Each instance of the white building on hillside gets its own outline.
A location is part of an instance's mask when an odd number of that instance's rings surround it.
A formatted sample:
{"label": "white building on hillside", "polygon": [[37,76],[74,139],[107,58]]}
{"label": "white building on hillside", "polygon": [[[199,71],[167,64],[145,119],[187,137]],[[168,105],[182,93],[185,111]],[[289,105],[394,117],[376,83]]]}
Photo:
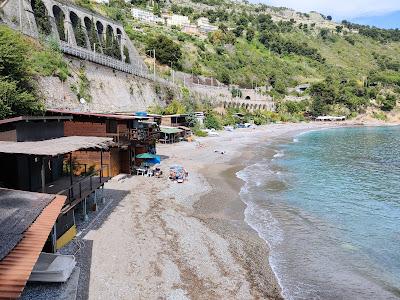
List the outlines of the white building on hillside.
{"label": "white building on hillside", "polygon": [[132,8],[131,11],[131,13],[134,18],[144,22],[153,23],[160,23],[158,22],[164,23],[164,20],[161,18],[148,11],[140,10],[141,9]]}
{"label": "white building on hillside", "polygon": [[166,14],[162,16],[166,19],[166,24],[169,26],[177,26],[182,27],[186,25],[190,25],[190,21],[188,17],[186,16],[173,14],[171,15]]}
{"label": "white building on hillside", "polygon": [[210,24],[208,18],[204,17],[202,17],[197,20],[197,24],[198,28],[201,33],[207,33],[212,32],[218,30],[218,27]]}
{"label": "white building on hillside", "polygon": [[199,33],[198,27],[195,25],[188,24],[183,26],[182,27],[182,32],[186,32],[185,33],[194,35],[198,35]]}

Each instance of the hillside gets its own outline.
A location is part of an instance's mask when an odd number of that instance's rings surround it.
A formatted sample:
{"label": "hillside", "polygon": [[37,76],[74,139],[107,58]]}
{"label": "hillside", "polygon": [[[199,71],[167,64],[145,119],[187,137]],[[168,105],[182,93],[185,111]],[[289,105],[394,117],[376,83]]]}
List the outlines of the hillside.
{"label": "hillside", "polygon": [[[400,34],[398,30],[384,30],[357,25],[344,21],[340,24],[333,22],[330,17],[313,12],[306,14],[283,8],[276,8],[258,4],[250,4],[245,1],[177,0],[170,3],[159,1],[152,6],[148,6],[148,1],[135,0],[128,3],[113,0],[107,5],[86,2],[88,7],[123,22],[125,29],[144,57],[150,54],[149,50],[156,49],[159,66],[157,71],[167,77],[171,76],[168,66],[189,74],[213,77],[225,84],[233,84],[243,88],[264,87],[264,92],[272,96],[275,100],[286,99],[290,96],[300,96],[292,89],[299,84],[319,84],[330,91],[331,100],[321,99],[319,105],[313,101],[307,108],[313,113],[340,113],[363,112],[367,106],[390,109],[399,97],[400,75]],[[217,26],[218,30],[204,34],[187,34],[183,26],[174,25],[168,26],[162,22],[145,22],[132,17],[131,8],[138,8],[164,17],[173,14],[187,15],[192,25],[205,16],[213,26]],[[318,86],[308,90],[312,100],[326,96]],[[392,103],[388,107],[383,103],[387,100]],[[149,66],[152,59],[148,58]]]}

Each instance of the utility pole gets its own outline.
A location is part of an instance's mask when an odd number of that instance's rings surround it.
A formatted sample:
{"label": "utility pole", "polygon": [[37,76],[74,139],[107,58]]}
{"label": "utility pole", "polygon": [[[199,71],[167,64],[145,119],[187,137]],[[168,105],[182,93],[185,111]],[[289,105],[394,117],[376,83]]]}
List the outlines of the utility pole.
{"label": "utility pole", "polygon": [[173,85],[175,82],[174,78],[175,76],[173,66],[173,61],[170,61],[171,67],[171,73]]}
{"label": "utility pole", "polygon": [[154,72],[153,75],[154,81],[156,81],[156,51],[157,50],[153,49],[154,56],[153,67],[154,70],[152,71]]}
{"label": "utility pole", "polygon": [[150,49],[152,50],[147,50],[146,54],[148,52],[152,53],[150,52],[153,52],[153,78],[155,82],[156,78],[156,50],[154,49]]}
{"label": "utility pole", "polygon": [[21,32],[23,32],[22,19],[23,1],[22,3],[23,0],[19,0],[19,23]]}

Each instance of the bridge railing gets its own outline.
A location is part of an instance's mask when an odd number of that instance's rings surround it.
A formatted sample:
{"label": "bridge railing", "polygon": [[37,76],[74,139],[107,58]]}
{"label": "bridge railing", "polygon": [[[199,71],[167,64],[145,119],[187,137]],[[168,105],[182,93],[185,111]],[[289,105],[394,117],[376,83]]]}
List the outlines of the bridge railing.
{"label": "bridge railing", "polygon": [[144,67],[137,60],[135,64],[129,64],[119,60],[100,53],[95,52],[81,47],[73,46],[65,42],[61,42],[60,45],[61,50],[65,53],[79,58],[107,66],[114,69],[135,75],[141,77],[148,79],[151,79],[151,75],[149,75]]}

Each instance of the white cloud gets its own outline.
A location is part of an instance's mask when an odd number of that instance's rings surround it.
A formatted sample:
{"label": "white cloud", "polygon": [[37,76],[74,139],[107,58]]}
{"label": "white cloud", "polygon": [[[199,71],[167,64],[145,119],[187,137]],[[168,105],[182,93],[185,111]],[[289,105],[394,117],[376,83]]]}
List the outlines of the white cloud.
{"label": "white cloud", "polygon": [[374,15],[397,10],[400,10],[400,0],[380,0],[379,2],[375,0],[258,0],[254,0],[251,2],[257,2],[264,3],[268,5],[292,8],[296,10],[304,12],[317,11],[327,15],[332,15],[335,19],[348,18],[352,18],[364,15]]}

